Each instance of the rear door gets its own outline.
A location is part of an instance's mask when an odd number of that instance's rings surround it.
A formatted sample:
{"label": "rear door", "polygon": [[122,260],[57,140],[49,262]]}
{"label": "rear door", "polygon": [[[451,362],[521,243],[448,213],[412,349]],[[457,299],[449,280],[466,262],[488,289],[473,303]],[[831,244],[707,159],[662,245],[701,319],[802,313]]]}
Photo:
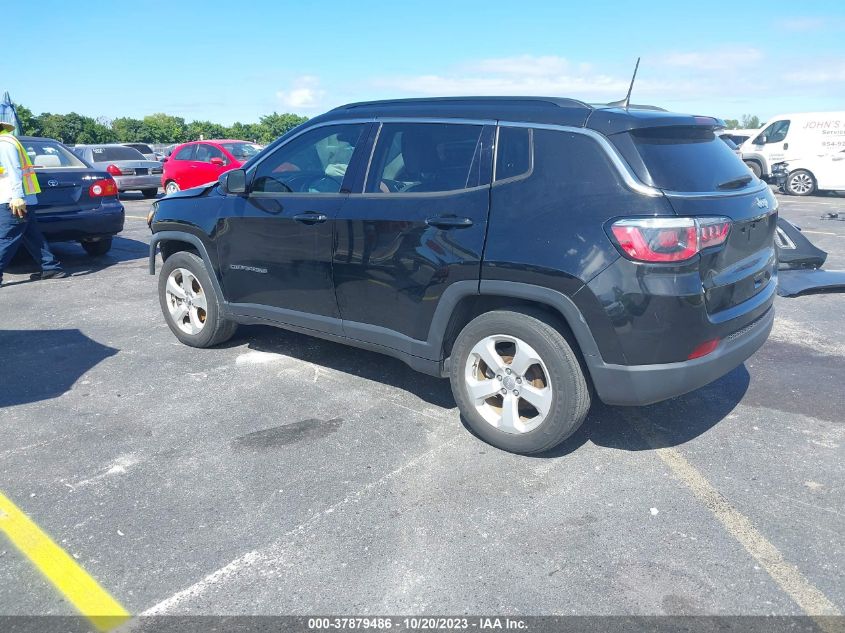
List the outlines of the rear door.
{"label": "rear door", "polygon": [[726,217],[732,221],[727,240],[723,247],[701,251],[700,271],[708,312],[714,320],[731,318],[730,309],[771,288],[769,284],[775,274],[776,264],[774,242],[777,214],[777,202],[769,187],[751,175],[743,163],[714,133],[712,127],[661,127],[633,130],[630,135],[655,185],[665,192],[676,213],[681,216]]}
{"label": "rear door", "polygon": [[194,157],[197,148],[197,144],[192,144],[183,146],[170,157],[166,164],[166,176],[168,180],[174,180],[178,185],[180,189],[187,189],[200,184],[195,177],[195,170],[196,166]]}
{"label": "rear door", "polygon": [[426,341],[433,314],[445,289],[455,281],[478,280],[488,214],[494,125],[430,122],[391,122],[381,125],[370,162],[369,172],[340,210],[337,221],[333,263],[337,297],[347,336],[387,345],[382,328],[404,336],[391,338],[395,342],[404,337]]}

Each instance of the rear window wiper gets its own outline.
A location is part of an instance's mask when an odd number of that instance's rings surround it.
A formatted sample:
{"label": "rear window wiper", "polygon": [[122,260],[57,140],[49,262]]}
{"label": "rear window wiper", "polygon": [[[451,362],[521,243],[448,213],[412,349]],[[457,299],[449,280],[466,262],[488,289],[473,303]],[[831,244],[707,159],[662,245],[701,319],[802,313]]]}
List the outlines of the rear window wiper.
{"label": "rear window wiper", "polygon": [[750,175],[745,175],[740,177],[727,181],[717,185],[717,189],[737,189],[742,187],[749,183],[754,177]]}

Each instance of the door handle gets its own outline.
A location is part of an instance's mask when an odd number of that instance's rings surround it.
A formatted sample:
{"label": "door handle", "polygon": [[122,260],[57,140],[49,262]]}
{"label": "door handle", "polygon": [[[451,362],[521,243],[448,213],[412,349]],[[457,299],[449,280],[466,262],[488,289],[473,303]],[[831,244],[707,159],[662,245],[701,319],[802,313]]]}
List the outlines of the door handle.
{"label": "door handle", "polygon": [[315,212],[308,212],[304,213],[293,215],[293,219],[297,221],[302,223],[311,225],[324,222],[328,219],[328,216],[324,214]]}
{"label": "door handle", "polygon": [[426,225],[442,229],[457,228],[464,228],[472,226],[473,222],[470,218],[450,216],[440,216],[426,219]]}
{"label": "door handle", "polygon": [[787,150],[789,145],[788,142],[786,143],[784,143],[783,148],[785,150]]}

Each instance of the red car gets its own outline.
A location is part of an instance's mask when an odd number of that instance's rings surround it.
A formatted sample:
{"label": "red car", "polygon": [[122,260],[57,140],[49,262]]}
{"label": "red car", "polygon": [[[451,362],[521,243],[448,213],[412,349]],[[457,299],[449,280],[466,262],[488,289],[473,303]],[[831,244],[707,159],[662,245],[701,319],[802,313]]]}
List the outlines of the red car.
{"label": "red car", "polygon": [[169,157],[165,159],[162,178],[162,186],[167,194],[216,181],[222,173],[239,167],[250,158],[260,152],[262,147],[250,142],[238,140],[205,140],[185,143],[177,146]]}

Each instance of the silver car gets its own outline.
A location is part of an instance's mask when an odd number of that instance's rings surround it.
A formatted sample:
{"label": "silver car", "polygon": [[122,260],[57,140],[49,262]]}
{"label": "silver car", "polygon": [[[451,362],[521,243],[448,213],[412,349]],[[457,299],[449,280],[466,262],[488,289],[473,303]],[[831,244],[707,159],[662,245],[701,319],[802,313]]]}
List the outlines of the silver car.
{"label": "silver car", "polygon": [[145,198],[152,198],[157,195],[162,173],[162,164],[157,161],[148,160],[136,149],[119,144],[75,145],[72,151],[95,167],[106,171],[112,175],[120,192],[138,190],[142,193]]}

